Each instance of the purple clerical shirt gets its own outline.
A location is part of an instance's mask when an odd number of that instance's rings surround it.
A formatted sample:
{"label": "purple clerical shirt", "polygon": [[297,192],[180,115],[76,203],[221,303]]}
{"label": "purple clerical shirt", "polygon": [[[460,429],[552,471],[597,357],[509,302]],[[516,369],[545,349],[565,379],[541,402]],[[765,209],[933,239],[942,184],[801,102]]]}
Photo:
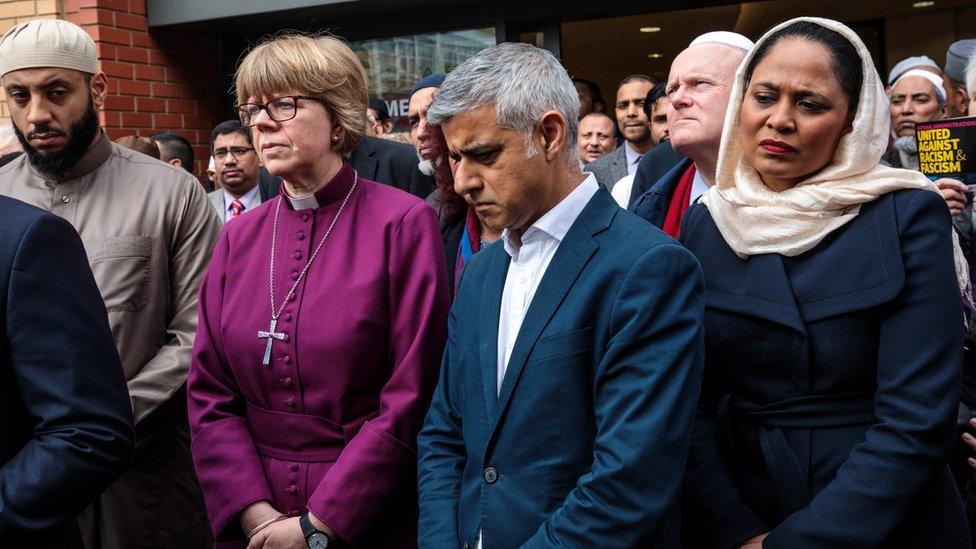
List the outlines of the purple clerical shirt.
{"label": "purple clerical shirt", "polygon": [[307,508],[351,544],[374,547],[407,547],[416,545],[416,438],[435,386],[446,333],[448,293],[441,238],[435,212],[424,202],[395,188],[360,179],[336,225],[280,316],[276,330],[285,336],[273,342],[269,366],[261,364],[267,341],[256,336],[270,324],[269,269],[275,209],[279,201],[273,285],[276,306],[280,305],[324,235],[354,181],[354,171],[347,165],[314,196],[320,207],[296,211],[282,196],[225,225],[213,254],[213,260],[199,291],[199,323],[188,382],[188,396],[193,458],[215,534],[222,541],[244,540],[239,524],[240,511],[252,503],[267,499],[279,512],[299,514]]}

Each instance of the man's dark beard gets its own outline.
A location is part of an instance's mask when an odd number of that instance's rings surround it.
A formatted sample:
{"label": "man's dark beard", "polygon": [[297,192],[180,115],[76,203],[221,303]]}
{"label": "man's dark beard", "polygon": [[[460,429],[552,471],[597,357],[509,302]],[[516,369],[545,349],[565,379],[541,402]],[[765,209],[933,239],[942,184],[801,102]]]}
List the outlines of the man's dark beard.
{"label": "man's dark beard", "polygon": [[[39,171],[50,173],[67,171],[77,163],[88,149],[100,129],[98,117],[93,101],[89,100],[89,105],[81,119],[71,124],[68,134],[68,142],[61,150],[46,154],[40,152],[31,146],[28,139],[14,123],[14,130],[31,164]],[[46,134],[65,135],[65,132],[45,125],[39,125],[31,132],[31,136]]]}

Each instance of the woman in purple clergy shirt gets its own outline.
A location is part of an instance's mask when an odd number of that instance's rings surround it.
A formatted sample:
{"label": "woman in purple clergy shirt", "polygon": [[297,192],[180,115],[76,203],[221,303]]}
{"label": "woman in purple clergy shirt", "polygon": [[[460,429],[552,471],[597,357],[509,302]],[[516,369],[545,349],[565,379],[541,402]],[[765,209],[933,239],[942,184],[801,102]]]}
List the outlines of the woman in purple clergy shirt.
{"label": "woman in purple clergy shirt", "polygon": [[367,99],[367,77],[355,54],[337,38],[288,35],[258,45],[243,60],[235,76],[241,123],[252,129],[255,148],[267,170],[283,179],[281,195],[226,225],[214,251],[212,263],[199,292],[199,323],[188,386],[193,458],[217,541],[234,547],[416,546],[416,438],[436,382],[445,337],[449,291],[436,212],[424,202],[392,187],[359,178],[342,157],[357,145],[364,127]]}

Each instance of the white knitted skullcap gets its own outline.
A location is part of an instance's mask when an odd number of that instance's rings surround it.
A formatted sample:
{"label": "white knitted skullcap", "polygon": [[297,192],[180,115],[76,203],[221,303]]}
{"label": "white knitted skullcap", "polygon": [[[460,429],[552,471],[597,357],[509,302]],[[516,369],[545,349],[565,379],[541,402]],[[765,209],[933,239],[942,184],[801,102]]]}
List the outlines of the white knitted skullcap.
{"label": "white knitted skullcap", "polygon": [[917,69],[912,69],[905,72],[897,79],[892,87],[896,86],[898,82],[907,77],[920,77],[925,79],[932,83],[935,88],[937,94],[943,103],[946,99],[946,91],[943,85],[943,79],[928,71]]}
{"label": "white knitted skullcap", "polygon": [[41,19],[18,24],[6,32],[0,39],[0,76],[19,69],[52,67],[72,69],[89,74],[96,74],[98,70],[98,61],[95,43],[87,33],[75,24],[63,20]]}
{"label": "white knitted skullcap", "polygon": [[715,43],[722,44],[743,50],[747,52],[751,50],[754,45],[754,43],[746,37],[738,33],[726,31],[713,31],[701,35],[696,38],[689,44],[689,48],[695,46],[702,44]]}

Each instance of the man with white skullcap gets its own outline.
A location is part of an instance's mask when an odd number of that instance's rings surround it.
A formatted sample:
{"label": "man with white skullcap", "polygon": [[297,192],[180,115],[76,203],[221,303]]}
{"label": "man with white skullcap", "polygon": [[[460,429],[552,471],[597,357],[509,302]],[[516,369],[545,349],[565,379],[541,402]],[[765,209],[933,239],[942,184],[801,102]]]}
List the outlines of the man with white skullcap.
{"label": "man with white skullcap", "polygon": [[[638,198],[631,197],[631,210],[672,236],[677,238],[682,216],[689,206],[694,201],[713,184],[725,114],[736,69],[754,44],[747,38],[734,32],[718,31],[704,34],[695,39],[672,62],[666,90],[670,103],[667,113],[668,117],[669,145],[662,143],[644,159],[650,163],[646,166],[642,162],[635,180],[635,190],[642,187],[641,181],[650,181],[652,186]],[[680,156],[667,167],[654,169],[655,154],[662,154],[670,148]]]}
{"label": "man with white skullcap", "polygon": [[919,123],[945,118],[945,107],[947,95],[944,87],[942,77],[921,69],[910,69],[895,80],[890,93],[890,106],[891,130],[896,138],[893,148],[886,153],[884,160],[894,167],[902,167],[915,170],[919,170],[918,150],[915,138],[915,126]]}
{"label": "man with white skullcap", "polygon": [[183,170],[112,143],[100,128],[98,113],[107,96],[106,75],[99,70],[95,42],[79,27],[64,20],[34,20],[14,26],[0,38],[0,76],[15,129],[26,153],[0,169],[0,193],[50,211],[72,223],[80,235],[105,306],[126,379],[136,426],[137,447],[133,465],[79,519],[87,547],[203,547],[210,543],[205,512],[189,454],[184,387],[196,325],[196,292],[220,226],[199,182]]}

